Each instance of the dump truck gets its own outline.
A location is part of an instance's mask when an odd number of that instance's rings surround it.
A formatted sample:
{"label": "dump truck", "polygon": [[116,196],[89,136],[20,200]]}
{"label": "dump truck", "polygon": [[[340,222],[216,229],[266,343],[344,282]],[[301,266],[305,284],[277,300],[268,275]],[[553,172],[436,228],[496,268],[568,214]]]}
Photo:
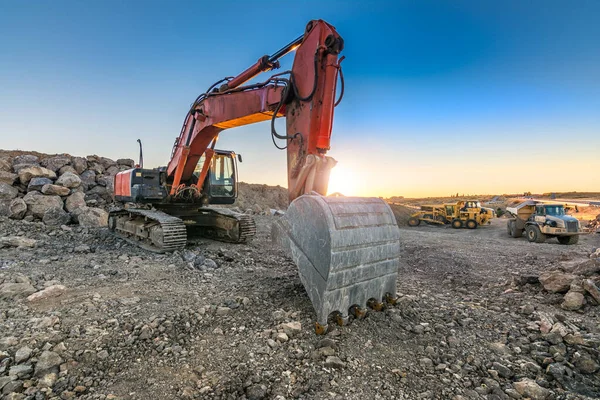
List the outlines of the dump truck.
{"label": "dump truck", "polygon": [[409,218],[408,225],[412,227],[418,226],[422,222],[429,224],[445,225],[450,224],[453,228],[458,229],[465,227],[469,229],[474,229],[481,225],[489,224],[495,216],[495,211],[490,208],[482,207],[479,201],[475,200],[459,201],[455,203],[425,205],[421,206],[421,210],[415,213]]}
{"label": "dump truck", "polygon": [[507,231],[508,235],[514,238],[520,237],[525,233],[529,242],[541,243],[545,242],[548,238],[557,237],[559,244],[570,245],[578,243],[579,239],[579,235],[583,233],[579,221],[575,218],[565,214],[564,205],[552,203],[543,203],[533,200],[527,200],[511,207],[507,207],[507,213],[512,217],[507,222]]}

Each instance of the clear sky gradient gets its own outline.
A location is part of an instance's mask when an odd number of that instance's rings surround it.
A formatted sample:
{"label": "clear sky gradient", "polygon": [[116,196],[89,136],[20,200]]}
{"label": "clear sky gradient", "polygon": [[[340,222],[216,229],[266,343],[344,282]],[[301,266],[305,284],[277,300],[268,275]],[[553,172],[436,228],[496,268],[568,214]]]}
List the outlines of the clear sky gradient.
{"label": "clear sky gradient", "polygon": [[[227,75],[236,75],[265,54],[270,54],[301,34],[308,20],[321,18],[334,25],[344,39],[346,94],[336,111],[330,155],[339,161],[332,174],[331,189],[349,195],[409,196],[562,191],[600,191],[600,1],[417,1],[136,1],[0,1],[0,148],[80,155],[95,154],[116,158],[137,158],[137,138],[144,142],[146,166],[166,165],[189,104],[213,82]],[[223,132],[218,146],[243,154],[239,177],[245,182],[286,185],[285,153],[273,147],[267,122]],[[281,64],[286,69],[294,57],[290,53]]]}

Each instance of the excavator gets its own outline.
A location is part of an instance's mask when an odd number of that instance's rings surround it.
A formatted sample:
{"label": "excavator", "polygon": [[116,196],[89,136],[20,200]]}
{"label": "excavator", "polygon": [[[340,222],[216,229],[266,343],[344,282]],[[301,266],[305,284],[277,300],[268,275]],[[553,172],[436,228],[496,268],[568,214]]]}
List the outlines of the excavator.
{"label": "excavator", "polygon": [[[345,43],[333,26],[322,20],[312,20],[307,25],[303,34],[273,54],[260,57],[257,62],[236,76],[223,78],[197,97],[187,113],[167,166],[151,169],[143,168],[142,157],[139,165],[115,175],[115,199],[125,205],[109,212],[109,229],[116,234],[149,250],[163,252],[179,250],[185,247],[189,233],[193,231],[220,241],[242,243],[249,241],[257,233],[253,217],[222,206],[234,203],[237,196],[237,161],[243,161],[235,152],[216,149],[216,143],[221,133],[228,129],[269,120],[274,145],[287,151],[287,173],[290,204],[284,215],[273,224],[271,235],[273,241],[281,246],[298,267],[300,278],[316,312],[315,332],[319,334],[326,333],[331,320],[343,326],[352,318],[364,318],[368,308],[379,310],[396,300],[396,283],[400,252],[399,229],[390,207],[380,198],[327,196],[330,172],[337,162],[329,155],[334,109],[343,98],[344,86],[340,55]],[[278,73],[261,82],[247,83],[262,73],[280,68],[279,59],[292,51],[296,51],[291,70]],[[286,133],[276,132],[275,119],[286,118]],[[338,78],[341,84],[340,94],[336,101]]]}

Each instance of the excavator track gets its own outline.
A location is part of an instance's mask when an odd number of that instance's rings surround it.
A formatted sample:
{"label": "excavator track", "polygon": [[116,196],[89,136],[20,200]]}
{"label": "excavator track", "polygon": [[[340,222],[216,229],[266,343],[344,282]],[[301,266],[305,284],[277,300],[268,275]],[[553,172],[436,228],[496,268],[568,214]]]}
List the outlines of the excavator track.
{"label": "excavator track", "polygon": [[109,215],[109,229],[119,237],[133,244],[150,251],[163,253],[184,248],[187,242],[187,234],[186,227],[182,219],[172,216],[160,211],[140,209],[122,209],[111,211]]}
{"label": "excavator track", "polygon": [[219,241],[233,243],[245,243],[253,238],[256,233],[256,225],[254,219],[249,215],[236,212],[226,208],[218,208],[204,207],[191,215],[181,216],[184,222],[192,232],[197,233],[201,236]]}
{"label": "excavator track", "polygon": [[241,214],[237,219],[240,225],[239,228],[240,234],[239,238],[238,243],[244,243],[251,239],[255,236],[256,232],[256,225],[254,220],[250,215]]}
{"label": "excavator track", "polygon": [[203,237],[230,243],[245,243],[253,238],[256,233],[256,227],[254,219],[249,215],[238,213],[225,208],[203,208],[192,208],[187,210],[179,208],[180,214],[176,216],[163,211],[131,208],[111,211],[109,215],[109,229],[117,236],[139,247],[156,252],[168,252],[184,248],[188,240],[188,228],[191,234],[198,234]]}

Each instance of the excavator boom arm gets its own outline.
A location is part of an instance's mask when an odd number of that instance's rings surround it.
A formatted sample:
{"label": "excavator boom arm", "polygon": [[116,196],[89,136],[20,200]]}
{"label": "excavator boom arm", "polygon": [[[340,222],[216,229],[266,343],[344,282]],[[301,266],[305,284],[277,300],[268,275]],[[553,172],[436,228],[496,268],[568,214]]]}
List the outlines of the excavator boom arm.
{"label": "excavator boom arm", "polygon": [[[272,136],[286,141],[289,197],[293,200],[300,195],[314,191],[326,195],[330,169],[335,165],[335,161],[324,154],[329,150],[335,101],[336,85],[340,68],[338,57],[343,47],[343,41],[332,26],[321,20],[310,21],[303,35],[272,55],[262,57],[251,67],[218,88],[214,87],[196,100],[187,115],[167,169],[167,174],[172,181],[171,194],[175,194],[181,183],[189,181],[201,156],[206,154],[205,163],[210,163],[210,153],[206,150],[214,148],[220,131],[271,119]],[[262,72],[277,68],[279,58],[295,49],[296,53],[292,70],[275,75],[262,83],[240,86]],[[275,131],[273,120],[278,117],[286,117],[286,134],[280,134]],[[206,176],[199,176],[200,183]]]}

